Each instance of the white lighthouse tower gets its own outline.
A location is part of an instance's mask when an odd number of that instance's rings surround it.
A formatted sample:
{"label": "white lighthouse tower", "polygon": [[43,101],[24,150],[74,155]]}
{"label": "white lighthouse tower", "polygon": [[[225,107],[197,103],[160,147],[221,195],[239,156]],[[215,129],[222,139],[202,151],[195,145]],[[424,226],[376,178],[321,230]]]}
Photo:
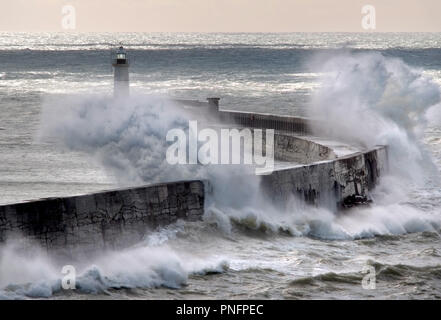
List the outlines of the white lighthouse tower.
{"label": "white lighthouse tower", "polygon": [[121,45],[118,50],[113,54],[112,59],[112,65],[114,68],[114,97],[124,97],[129,96],[129,61],[126,50]]}

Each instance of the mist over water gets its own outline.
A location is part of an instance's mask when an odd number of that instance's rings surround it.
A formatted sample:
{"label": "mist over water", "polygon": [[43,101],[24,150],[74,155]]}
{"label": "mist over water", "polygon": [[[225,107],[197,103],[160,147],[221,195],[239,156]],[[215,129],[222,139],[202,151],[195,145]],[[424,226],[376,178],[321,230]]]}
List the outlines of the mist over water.
{"label": "mist over water", "polygon": [[[285,98],[276,98],[293,85],[280,70],[280,61],[266,66],[261,61],[289,60],[294,66],[295,84],[308,93],[299,100],[308,100],[303,112],[320,121],[318,132],[361,148],[385,145],[389,146],[390,170],[373,193],[374,205],[364,208],[356,208],[345,214],[336,214],[327,208],[309,207],[293,197],[284,211],[271,204],[259,191],[259,178],[250,171],[245,180],[240,174],[244,168],[231,166],[171,166],[165,161],[166,133],[170,128],[187,127],[190,115],[179,108],[166,96],[152,90],[147,94],[136,93],[127,100],[114,100],[104,93],[81,95],[68,92],[60,96],[45,95],[37,104],[42,109],[38,114],[40,121],[34,132],[36,143],[49,144],[66,153],[75,152],[83,154],[99,168],[123,186],[184,179],[206,178],[211,181],[213,193],[209,195],[203,221],[194,223],[182,222],[157,230],[136,246],[125,250],[104,252],[92,259],[61,261],[35,250],[30,256],[17,249],[13,242],[0,247],[0,298],[70,297],[75,298],[101,297],[106,298],[196,298],[200,297],[247,298],[388,297],[439,297],[441,194],[438,180],[441,130],[437,129],[440,97],[439,78],[433,80],[424,68],[403,61],[401,52],[391,57],[389,52],[364,52],[347,50],[299,52],[291,48],[266,51],[256,58],[254,50],[238,48],[242,55],[239,62],[230,60],[235,48],[231,45],[230,51],[210,51],[225,68],[238,71],[237,85],[256,72],[257,64],[264,84],[270,72],[278,91],[271,97],[274,103],[266,105],[266,112],[279,112],[277,105]],[[61,291],[61,266],[72,263],[76,265],[78,292]],[[378,270],[378,289],[371,293],[361,288],[362,269],[368,263]],[[260,93],[251,86],[233,89],[230,93],[247,92],[240,98],[265,94],[265,86]],[[177,67],[184,78],[190,71],[177,62]],[[189,53],[178,51],[185,67]],[[219,86],[218,79],[213,76],[210,85]],[[211,66],[201,63],[200,67],[204,72]],[[200,89],[191,87],[187,93],[191,94]],[[241,63],[249,59],[248,65]]]}

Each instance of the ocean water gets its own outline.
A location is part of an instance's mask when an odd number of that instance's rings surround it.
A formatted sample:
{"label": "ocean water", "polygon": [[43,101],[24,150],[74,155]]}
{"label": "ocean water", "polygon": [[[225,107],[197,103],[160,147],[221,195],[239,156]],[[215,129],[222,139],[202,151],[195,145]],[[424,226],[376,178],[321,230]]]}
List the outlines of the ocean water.
{"label": "ocean water", "polygon": [[[59,261],[38,249],[26,255],[11,242],[0,247],[0,298],[101,299],[174,299],[178,298],[273,299],[374,299],[441,299],[441,192],[439,178],[441,163],[441,33],[338,34],[306,33],[267,34],[148,34],[0,33],[0,205],[44,197],[62,196],[162,180],[191,177],[196,173],[191,168],[167,170],[162,166],[164,132],[186,116],[178,114],[168,97],[203,100],[210,96],[220,96],[222,108],[294,115],[308,115],[326,120],[325,133],[363,148],[383,143],[390,146],[391,169],[373,193],[374,204],[367,208],[358,208],[344,214],[336,214],[324,208],[308,207],[294,200],[282,211],[261,200],[257,177],[246,182],[238,180],[234,170],[214,170],[206,172],[220,186],[227,181],[234,181],[211,200],[203,221],[192,223],[182,221],[154,232],[136,246],[116,252],[103,252],[92,259],[80,259],[72,263],[78,268],[77,291],[68,291],[60,289],[61,268],[70,261]],[[132,98],[116,103],[108,102],[113,86],[109,47],[123,43],[130,52]],[[375,288],[367,289],[362,282],[375,269]]]}

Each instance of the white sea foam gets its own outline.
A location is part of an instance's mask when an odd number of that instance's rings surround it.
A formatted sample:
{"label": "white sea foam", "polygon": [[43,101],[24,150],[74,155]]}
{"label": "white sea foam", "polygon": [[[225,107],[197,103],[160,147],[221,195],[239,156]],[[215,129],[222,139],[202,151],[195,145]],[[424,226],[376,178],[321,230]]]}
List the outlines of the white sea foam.
{"label": "white sea foam", "polygon": [[407,233],[427,231],[434,232],[441,232],[441,218],[438,212],[424,212],[410,205],[398,203],[392,204],[377,204],[367,207],[354,208],[338,215],[324,208],[320,208],[304,206],[292,206],[284,212],[274,209],[244,208],[240,210],[228,209],[209,208],[207,214],[211,219],[215,219],[222,230],[231,230],[236,226],[250,230],[254,230],[272,234],[276,233],[289,234],[293,236],[305,236],[327,240],[350,240],[373,237],[379,235],[398,235]]}
{"label": "white sea foam", "polygon": [[[186,284],[190,275],[223,272],[228,265],[224,259],[215,257],[206,258],[194,256],[186,252],[178,252],[166,245],[158,246],[150,246],[144,244],[125,250],[102,253],[96,258],[91,261],[84,261],[76,262],[77,269],[76,288],[75,293],[82,293],[93,294],[106,293],[109,289],[134,288],[152,288],[159,287],[178,288]],[[61,268],[58,262],[50,258],[41,251],[25,252],[19,251],[14,243],[0,247],[0,299],[31,298],[50,297],[55,294],[64,292],[61,286],[62,277]]]}

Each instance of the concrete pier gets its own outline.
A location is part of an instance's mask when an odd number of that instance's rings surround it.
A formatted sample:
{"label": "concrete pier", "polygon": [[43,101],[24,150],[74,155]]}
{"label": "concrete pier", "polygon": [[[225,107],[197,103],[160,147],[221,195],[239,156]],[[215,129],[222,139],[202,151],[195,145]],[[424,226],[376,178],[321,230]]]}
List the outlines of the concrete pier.
{"label": "concrete pier", "polygon": [[262,186],[264,191],[274,202],[283,206],[293,195],[310,204],[322,206],[336,210],[343,207],[352,205],[353,199],[369,199],[369,193],[377,184],[382,174],[386,172],[388,168],[387,148],[384,146],[379,146],[369,150],[351,154],[331,160],[319,161],[308,164],[285,166],[285,168],[278,168],[270,175],[262,176]]}
{"label": "concrete pier", "polygon": [[201,219],[204,209],[204,182],[197,180],[158,184],[133,188],[115,190],[72,197],[43,199],[36,201],[0,206],[0,242],[16,236],[23,241],[39,244],[48,249],[54,250],[62,248],[64,253],[73,252],[80,247],[84,251],[123,247],[140,241],[148,231],[157,226],[169,224],[180,218],[192,221]]}

